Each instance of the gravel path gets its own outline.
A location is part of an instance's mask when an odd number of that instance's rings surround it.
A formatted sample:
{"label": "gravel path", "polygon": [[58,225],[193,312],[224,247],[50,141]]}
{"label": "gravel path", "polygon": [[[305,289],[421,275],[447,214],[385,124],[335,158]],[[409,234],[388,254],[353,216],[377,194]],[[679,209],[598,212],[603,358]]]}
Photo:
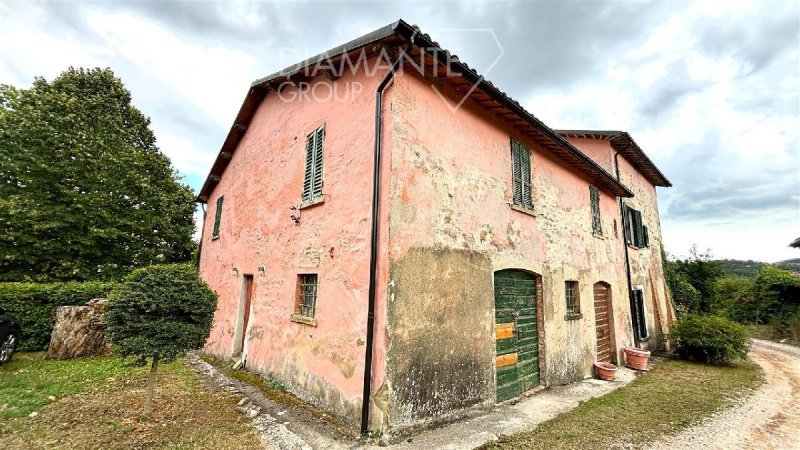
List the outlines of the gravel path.
{"label": "gravel path", "polygon": [[737,405],[720,412],[700,424],[668,438],[654,443],[652,449],[695,449],[699,448],[714,449],[800,449],[800,348],[761,340],[754,340],[749,357],[763,368],[765,375],[765,384],[754,394],[745,398]]}

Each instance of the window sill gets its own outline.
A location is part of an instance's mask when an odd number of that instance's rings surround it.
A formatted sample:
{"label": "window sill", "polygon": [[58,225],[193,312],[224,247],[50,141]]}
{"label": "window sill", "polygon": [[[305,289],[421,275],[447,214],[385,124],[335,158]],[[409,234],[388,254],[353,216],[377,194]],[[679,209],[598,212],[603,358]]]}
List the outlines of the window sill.
{"label": "window sill", "polygon": [[536,214],[533,209],[526,208],[522,206],[515,204],[511,203],[513,204],[510,204],[511,209],[531,216],[536,218]]}
{"label": "window sill", "polygon": [[305,316],[298,314],[291,314],[289,320],[293,322],[300,323],[312,326],[317,326],[317,320],[314,318]]}
{"label": "window sill", "polygon": [[298,208],[300,210],[312,207],[321,204],[325,202],[325,196],[324,194],[320,196],[309,200],[302,201]]}
{"label": "window sill", "polygon": [[220,235],[213,235],[211,239],[213,241],[218,240],[220,237]]}
{"label": "window sill", "polygon": [[569,313],[565,315],[564,320],[568,321],[573,320],[577,320],[582,319],[582,313]]}
{"label": "window sill", "polygon": [[601,233],[594,232],[592,233],[594,237],[600,239],[604,239],[604,235]]}

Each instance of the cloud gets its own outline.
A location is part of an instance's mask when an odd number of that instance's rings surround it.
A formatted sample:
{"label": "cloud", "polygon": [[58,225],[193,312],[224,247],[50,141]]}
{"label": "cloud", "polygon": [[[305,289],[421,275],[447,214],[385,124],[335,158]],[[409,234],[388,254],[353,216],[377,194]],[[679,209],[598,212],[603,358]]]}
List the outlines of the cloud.
{"label": "cloud", "polygon": [[800,224],[800,5],[796,2],[733,2],[722,8],[712,2],[375,2],[90,2],[5,2],[0,4],[0,83],[28,86],[35,76],[55,77],[68,66],[110,66],[133,93],[134,104],[150,117],[160,146],[195,189],[200,187],[252,81],[403,17],[484,74],[499,51],[484,29],[494,30],[506,54],[486,76],[552,127],[628,130],[675,186],[658,192],[668,250],[681,254],[691,244],[716,247],[761,260],[793,256],[773,247],[791,233],[788,223]]}

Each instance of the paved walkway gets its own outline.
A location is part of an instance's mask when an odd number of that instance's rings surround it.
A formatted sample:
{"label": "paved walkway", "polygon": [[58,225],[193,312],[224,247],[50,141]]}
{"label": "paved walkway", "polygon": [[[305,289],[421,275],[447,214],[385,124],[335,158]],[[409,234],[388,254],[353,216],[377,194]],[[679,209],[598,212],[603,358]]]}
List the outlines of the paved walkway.
{"label": "paved walkway", "polygon": [[611,382],[594,379],[590,379],[564,386],[560,386],[544,390],[522,399],[513,405],[503,405],[494,408],[483,415],[424,432],[414,436],[411,442],[406,442],[390,447],[400,449],[472,449],[496,440],[501,436],[534,429],[539,424],[575,408],[580,402],[609,393],[627,384],[634,379],[634,371],[623,367],[617,373],[617,381]]}
{"label": "paved walkway", "polygon": [[395,449],[471,449],[496,440],[501,436],[533,429],[540,423],[573,409],[581,402],[606,394],[627,384],[635,378],[635,372],[622,366],[617,373],[617,381],[613,382],[590,379],[568,385],[543,390],[522,398],[515,403],[500,405],[474,417],[420,433],[397,444],[386,446],[369,445],[314,417],[308,415],[306,411],[277,403],[264,397],[261,391],[238,380],[228,378],[212,366],[192,355],[188,361],[204,379],[215,388],[231,391],[243,397],[238,408],[252,419],[254,427],[259,430],[263,447],[271,449],[383,449],[388,447]]}

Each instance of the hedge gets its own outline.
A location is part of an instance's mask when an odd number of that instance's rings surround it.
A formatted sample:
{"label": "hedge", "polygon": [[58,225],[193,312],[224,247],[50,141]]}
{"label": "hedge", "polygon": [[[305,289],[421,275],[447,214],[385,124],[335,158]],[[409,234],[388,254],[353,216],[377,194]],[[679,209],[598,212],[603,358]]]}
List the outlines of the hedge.
{"label": "hedge", "polygon": [[669,333],[669,338],[676,345],[676,352],[681,358],[715,364],[725,364],[737,359],[745,359],[749,350],[749,339],[744,326],[720,316],[701,316],[690,314],[679,319],[673,326]]}
{"label": "hedge", "polygon": [[6,309],[9,313],[20,321],[23,334],[18,347],[20,351],[38,351],[47,350],[54,324],[54,315],[56,307],[67,305],[82,305],[94,298],[106,297],[115,284],[110,282],[92,282],[29,283],[11,282],[0,283],[0,306]]}

